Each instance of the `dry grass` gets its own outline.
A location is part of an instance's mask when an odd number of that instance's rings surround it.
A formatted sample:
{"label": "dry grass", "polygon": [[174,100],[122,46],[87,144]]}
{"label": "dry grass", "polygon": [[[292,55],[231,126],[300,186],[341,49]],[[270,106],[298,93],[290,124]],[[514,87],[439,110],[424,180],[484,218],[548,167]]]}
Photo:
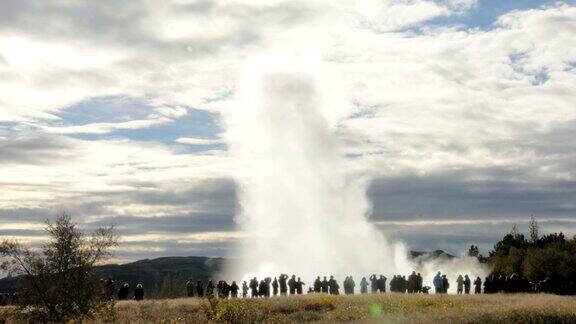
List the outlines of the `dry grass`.
{"label": "dry grass", "polygon": [[[102,312],[90,322],[114,321],[120,323],[206,323],[211,322],[250,323],[258,322],[271,323],[314,322],[342,322],[431,323],[576,323],[576,297],[566,297],[547,295],[502,295],[452,296],[386,294],[384,295],[343,296],[309,295],[281,298],[216,301],[212,304],[205,300],[195,299],[152,300],[140,302],[127,301],[118,303],[115,309]],[[15,308],[0,307],[0,321],[17,322],[13,319],[18,318]]]}

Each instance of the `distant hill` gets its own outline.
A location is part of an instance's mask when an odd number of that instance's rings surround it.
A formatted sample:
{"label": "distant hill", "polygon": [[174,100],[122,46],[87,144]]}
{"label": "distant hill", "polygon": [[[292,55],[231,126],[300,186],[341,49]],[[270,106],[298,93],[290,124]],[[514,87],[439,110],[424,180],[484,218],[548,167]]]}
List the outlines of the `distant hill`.
{"label": "distant hill", "polygon": [[[110,264],[96,267],[96,278],[106,278],[111,277],[116,283],[116,289],[121,284],[128,283],[132,289],[140,282],[143,286],[148,297],[175,297],[185,295],[185,283],[189,279],[206,281],[213,278],[219,274],[222,270],[226,261],[222,258],[194,257],[164,257],[155,259],[147,259],[125,264]],[[11,292],[16,289],[15,278],[4,278],[0,280],[0,292]]]}
{"label": "distant hill", "polygon": [[452,259],[457,257],[442,250],[436,250],[431,252],[423,251],[410,251],[409,255],[411,259],[416,259],[420,261],[424,261],[434,259]]}
{"label": "distant hill", "polygon": [[[210,279],[219,279],[218,276],[223,270],[227,260],[223,258],[193,257],[164,257],[155,259],[147,259],[125,264],[110,264],[96,267],[96,278],[113,278],[118,288],[120,284],[128,283],[132,289],[138,282],[142,284],[148,297],[176,297],[185,295],[185,283],[189,279],[206,281]],[[440,250],[431,252],[411,251],[409,255],[412,259],[423,260],[442,258],[454,258],[456,257]],[[0,282],[0,292],[11,292],[15,290],[15,278],[2,278]]]}

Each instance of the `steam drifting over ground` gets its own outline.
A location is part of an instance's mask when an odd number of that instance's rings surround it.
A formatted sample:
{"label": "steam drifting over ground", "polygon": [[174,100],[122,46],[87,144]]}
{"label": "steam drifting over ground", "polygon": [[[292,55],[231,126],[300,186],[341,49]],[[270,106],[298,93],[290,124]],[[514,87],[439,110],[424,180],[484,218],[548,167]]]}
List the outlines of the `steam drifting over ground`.
{"label": "steam drifting over ground", "polygon": [[[340,95],[329,73],[323,70],[319,62],[312,60],[277,60],[260,58],[256,63],[247,65],[243,87],[235,109],[227,117],[227,137],[232,153],[239,165],[237,179],[240,189],[241,211],[237,218],[247,236],[232,272],[233,278],[240,278],[276,276],[281,273],[295,274],[310,284],[317,275],[333,275],[339,280],[348,275],[358,278],[374,273],[390,276],[398,273],[407,274],[417,267],[408,260],[406,248],[400,242],[391,243],[366,219],[370,207],[365,195],[366,178],[349,171],[349,164],[339,153],[339,144],[335,135],[337,123],[345,103],[337,99]],[[421,269],[426,279],[438,270],[438,265],[424,265]],[[466,264],[471,269],[476,267],[472,264]]]}

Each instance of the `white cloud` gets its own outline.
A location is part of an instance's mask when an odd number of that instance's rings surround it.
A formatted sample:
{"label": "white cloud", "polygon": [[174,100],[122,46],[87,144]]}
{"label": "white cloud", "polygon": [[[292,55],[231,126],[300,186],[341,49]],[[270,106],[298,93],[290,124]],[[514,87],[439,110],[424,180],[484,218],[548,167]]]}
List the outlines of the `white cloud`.
{"label": "white cloud", "polygon": [[221,144],[222,142],[221,140],[213,139],[194,138],[188,137],[177,138],[176,142],[181,144],[194,145],[208,145]]}
{"label": "white cloud", "polygon": [[[105,134],[121,129],[143,129],[177,120],[188,113],[187,107],[226,114],[233,108],[233,98],[244,62],[256,56],[278,52],[299,59],[311,53],[321,58],[338,86],[337,96],[345,96],[344,109],[349,117],[341,120],[338,134],[344,143],[343,152],[357,157],[350,160],[354,170],[389,176],[406,173],[431,174],[444,170],[499,168],[510,170],[530,170],[537,181],[575,180],[573,146],[557,144],[573,132],[576,73],[576,6],[561,3],[550,7],[510,12],[499,18],[494,29],[485,30],[444,27],[400,32],[439,17],[465,14],[477,4],[475,0],[417,1],[323,1],[152,1],[138,4],[116,3],[112,9],[102,2],[73,2],[65,6],[55,2],[21,1],[18,6],[0,8],[6,14],[0,23],[0,122],[14,122],[10,129],[0,126],[0,198],[0,209],[29,208],[101,208],[84,212],[96,218],[112,215],[170,216],[200,206],[184,207],[168,202],[151,206],[134,199],[134,192],[171,193],[202,185],[200,180],[232,176],[235,166],[224,151],[185,152],[185,146],[123,140],[102,140],[54,139],[52,134]],[[58,116],[69,107],[92,98],[115,95],[143,99],[155,108],[150,115],[120,122],[69,123]],[[218,145],[222,141],[181,135],[175,142],[190,145]],[[19,133],[36,135],[35,140],[22,140]],[[88,11],[93,19],[82,17]]]}

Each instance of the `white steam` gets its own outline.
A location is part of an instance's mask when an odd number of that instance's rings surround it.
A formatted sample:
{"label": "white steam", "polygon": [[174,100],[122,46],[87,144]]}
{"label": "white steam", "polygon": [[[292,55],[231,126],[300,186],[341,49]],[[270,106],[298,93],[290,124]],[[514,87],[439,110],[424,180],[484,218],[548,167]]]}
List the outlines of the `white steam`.
{"label": "white steam", "polygon": [[[280,62],[260,59],[247,68],[238,101],[233,112],[226,116],[227,131],[226,135],[231,153],[239,164],[237,178],[240,196],[241,212],[237,218],[247,236],[240,249],[241,253],[232,270],[234,278],[277,276],[281,273],[298,275],[309,285],[317,275],[334,275],[340,282],[346,275],[354,275],[356,280],[373,273],[384,274],[389,278],[396,273],[408,274],[417,266],[407,259],[407,251],[401,243],[389,243],[381,232],[377,231],[365,217],[370,207],[365,194],[365,180],[349,174],[347,161],[341,156],[335,131],[344,101],[339,100],[341,92],[336,90],[326,72],[318,70],[319,63],[305,65],[284,60]],[[434,273],[439,269],[435,266],[425,272]]]}

